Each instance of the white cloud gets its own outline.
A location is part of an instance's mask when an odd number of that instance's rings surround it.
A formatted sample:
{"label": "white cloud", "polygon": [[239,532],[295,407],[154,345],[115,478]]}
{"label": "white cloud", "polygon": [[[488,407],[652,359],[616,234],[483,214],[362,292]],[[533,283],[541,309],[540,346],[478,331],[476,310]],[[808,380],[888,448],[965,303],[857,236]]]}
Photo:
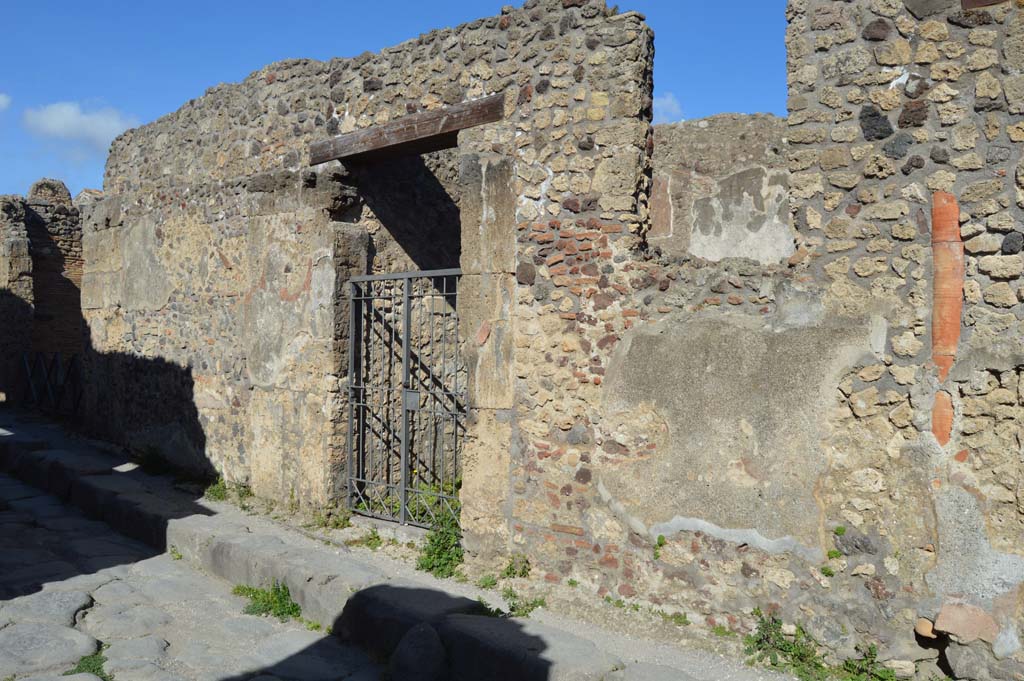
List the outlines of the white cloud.
{"label": "white cloud", "polygon": [[137,119],[123,114],[115,109],[107,107],[88,112],[84,111],[78,102],[59,102],[34,109],[28,109],[24,112],[23,121],[26,128],[38,136],[85,143],[97,150],[105,152],[113,139],[126,129],[138,125]]}
{"label": "white cloud", "polygon": [[654,97],[653,104],[654,112],[653,117],[655,123],[664,123],[682,120],[683,111],[680,103],[672,92],[668,92],[663,95]]}
{"label": "white cloud", "polygon": [[11,97],[4,93],[0,93],[0,113],[10,107],[11,101]]}

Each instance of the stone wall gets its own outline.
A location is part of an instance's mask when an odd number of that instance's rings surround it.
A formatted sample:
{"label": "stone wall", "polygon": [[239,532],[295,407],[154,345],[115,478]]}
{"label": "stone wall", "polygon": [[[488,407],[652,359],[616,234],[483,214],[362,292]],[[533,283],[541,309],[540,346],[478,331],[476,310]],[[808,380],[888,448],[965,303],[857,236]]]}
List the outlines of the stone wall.
{"label": "stone wall", "polygon": [[81,223],[78,207],[74,206],[68,190],[60,181],[45,179],[34,184],[26,197],[26,222],[33,264],[32,273],[34,307],[32,330],[32,347],[34,351],[49,353],[59,352],[66,356],[83,353],[83,327],[81,319],[80,290],[82,271]]}
{"label": "stone wall", "polygon": [[[351,274],[463,265],[464,337],[474,336],[486,321],[492,343],[473,353],[481,387],[472,391],[483,424],[512,401],[494,398],[492,377],[511,373],[511,329],[501,328],[514,290],[516,207],[539,227],[523,229],[523,235],[558,234],[550,220],[580,220],[581,248],[591,250],[632,229],[638,233],[646,203],[637,196],[646,180],[643,166],[650,104],[650,33],[636,14],[614,16],[599,2],[531,0],[524,7],[456,28],[433,32],[377,54],[322,62],[296,60],[270,65],[238,84],[219,86],[170,115],[116,139],[106,168],[105,197],[86,222],[83,304],[93,346],[103,355],[160,360],[177,373],[166,401],[195,416],[195,428],[181,428],[172,417],[177,408],[148,409],[163,386],[137,387],[137,368],[108,366],[97,372],[89,402],[96,426],[132,447],[158,447],[179,464],[201,467],[209,462],[230,480],[250,483],[259,495],[304,504],[328,504],[343,483],[347,330],[344,285]],[[506,120],[465,134],[457,151],[379,163],[308,169],[308,143],[410,114],[497,93],[506,93]],[[462,215],[467,195],[480,210],[476,217]],[[603,212],[614,217],[606,233],[598,221]],[[142,391],[146,399],[119,399]]]}
{"label": "stone wall", "polygon": [[32,301],[32,261],[29,251],[29,242],[25,222],[25,205],[21,196],[1,196],[0,201],[0,319],[5,320],[0,327],[0,402],[9,402],[20,398],[21,391],[22,355],[31,347]]}
{"label": "stone wall", "polygon": [[[748,249],[724,218],[727,204],[757,207],[730,164],[742,162],[714,131],[731,119],[707,122],[708,135],[693,145],[687,137],[699,122],[655,133],[652,223],[632,249],[609,248],[596,269],[562,267],[560,248],[576,245],[569,230],[520,257],[516,413],[513,432],[510,542],[557,582],[571,578],[600,595],[646,601],[740,631],[748,630],[753,606],[773,607],[788,621],[801,621],[839,657],[855,654],[855,645],[874,642],[893,669],[927,675],[948,664],[961,678],[1011,678],[1020,672],[1021,583],[1024,578],[1020,380],[1021,358],[1019,149],[1018,38],[1024,19],[1012,2],[965,13],[953,2],[793,2],[788,6],[790,105],[786,143],[791,224],[765,220],[781,236]],[[768,178],[782,167],[757,135],[744,151]],[[674,136],[694,150],[675,167],[659,164],[658,140],[670,147]],[[682,168],[690,175],[688,188],[671,189]],[[952,230],[940,229],[952,202]]]}
{"label": "stone wall", "polygon": [[[218,86],[179,111],[116,140],[106,169],[106,196],[85,218],[83,305],[98,363],[89,398],[95,421],[128,445],[160,447],[179,464],[212,468],[270,498],[312,505],[331,503],[343,483],[347,329],[345,283],[352,274],[462,265],[459,313],[470,387],[461,521],[476,566],[500,566],[511,552],[524,553],[548,582],[575,580],[585,592],[649,604],[744,633],[757,605],[803,625],[839,659],[870,642],[903,677],[951,668],[961,678],[1013,678],[1021,673],[1022,489],[1021,207],[1023,15],[1014,2],[966,12],[954,0],[789,0],[789,119],[729,116],[652,129],[653,36],[640,14],[617,14],[596,0],[530,0],[524,7],[349,60],[283,62],[266,67],[239,84]],[[460,133],[457,150],[384,162],[308,167],[307,145],[315,140],[494,93],[505,93],[505,119]]]}
{"label": "stone wall", "polygon": [[24,391],[23,355],[27,352],[58,353],[65,359],[83,353],[83,331],[79,294],[82,264],[80,215],[65,186],[58,180],[44,179],[34,184],[27,197],[11,196],[0,197],[0,314],[4,321],[0,336],[0,393],[4,393],[7,401],[19,401]]}
{"label": "stone wall", "polygon": [[[1024,16],[1014,3],[999,3],[982,10],[966,10],[953,1],[873,1],[847,4],[791,2],[789,35],[792,187],[804,261],[799,270],[827,283],[823,304],[835,314],[874,314],[886,320],[886,346],[875,360],[856,365],[838,386],[844,398],[830,420],[835,431],[832,469],[822,483],[821,507],[828,520],[872,531],[886,529],[889,590],[932,595],[933,601],[917,601],[916,614],[934,621],[956,641],[945,653],[956,674],[967,677],[981,654],[1019,655],[1020,584],[1024,579],[1021,432],[1022,399],[1017,391],[1022,362],[1019,280],[1022,272],[1020,171],[1021,83]],[[987,612],[985,643],[966,633],[963,610],[977,607]]]}

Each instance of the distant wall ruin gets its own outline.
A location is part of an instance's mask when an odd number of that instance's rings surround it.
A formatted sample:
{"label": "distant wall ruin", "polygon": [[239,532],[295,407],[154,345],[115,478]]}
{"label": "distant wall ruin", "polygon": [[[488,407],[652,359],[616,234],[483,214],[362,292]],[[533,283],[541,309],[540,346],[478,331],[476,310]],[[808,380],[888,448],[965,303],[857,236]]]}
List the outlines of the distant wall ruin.
{"label": "distant wall ruin", "polygon": [[59,180],[44,179],[34,184],[26,197],[10,196],[0,197],[0,316],[4,321],[0,334],[0,390],[8,402],[17,402],[23,398],[26,360],[41,352],[49,361],[57,352],[65,360],[75,355],[82,355],[84,348],[80,296],[82,264],[80,214],[65,186]]}
{"label": "distant wall ruin", "polygon": [[691,256],[713,261],[729,258],[748,258],[764,265],[784,262],[795,251],[795,235],[790,225],[788,198],[788,170],[785,149],[786,121],[770,115],[721,114],[712,118],[654,126],[654,169],[649,242],[666,253],[682,257]]}

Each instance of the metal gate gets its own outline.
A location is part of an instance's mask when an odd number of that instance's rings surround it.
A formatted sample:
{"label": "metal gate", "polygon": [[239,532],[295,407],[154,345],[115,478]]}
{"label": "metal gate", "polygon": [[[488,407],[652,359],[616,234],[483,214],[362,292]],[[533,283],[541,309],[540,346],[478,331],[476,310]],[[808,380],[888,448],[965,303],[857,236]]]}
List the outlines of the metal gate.
{"label": "metal gate", "polygon": [[25,385],[23,400],[24,405],[46,412],[67,416],[77,416],[81,404],[83,393],[82,368],[80,355],[75,354],[64,356],[59,352],[52,353],[42,352],[25,352],[23,356],[24,381]]}
{"label": "metal gate", "polygon": [[460,508],[461,458],[465,429],[467,369],[462,359],[457,303],[460,269],[451,269],[376,276],[363,276],[350,278],[349,426],[348,493],[350,509],[365,515],[426,527],[458,520]]}

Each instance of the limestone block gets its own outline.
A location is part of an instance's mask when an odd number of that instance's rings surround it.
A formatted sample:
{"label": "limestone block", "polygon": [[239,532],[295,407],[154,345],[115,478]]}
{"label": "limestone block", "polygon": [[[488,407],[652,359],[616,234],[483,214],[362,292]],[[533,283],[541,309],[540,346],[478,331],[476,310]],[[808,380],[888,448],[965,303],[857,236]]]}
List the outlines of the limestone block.
{"label": "limestone block", "polygon": [[510,163],[506,160],[468,154],[461,157],[459,163],[459,173],[461,229],[461,268],[465,275],[504,272],[509,273],[515,271],[516,253],[516,210],[515,193],[512,183],[512,171]]}
{"label": "limestone block", "polygon": [[513,316],[516,284],[515,275],[497,274],[464,275],[460,283],[460,336],[465,339],[464,356],[469,368],[469,403],[471,408],[512,409],[515,371],[514,352],[514,338],[515,320]]}

